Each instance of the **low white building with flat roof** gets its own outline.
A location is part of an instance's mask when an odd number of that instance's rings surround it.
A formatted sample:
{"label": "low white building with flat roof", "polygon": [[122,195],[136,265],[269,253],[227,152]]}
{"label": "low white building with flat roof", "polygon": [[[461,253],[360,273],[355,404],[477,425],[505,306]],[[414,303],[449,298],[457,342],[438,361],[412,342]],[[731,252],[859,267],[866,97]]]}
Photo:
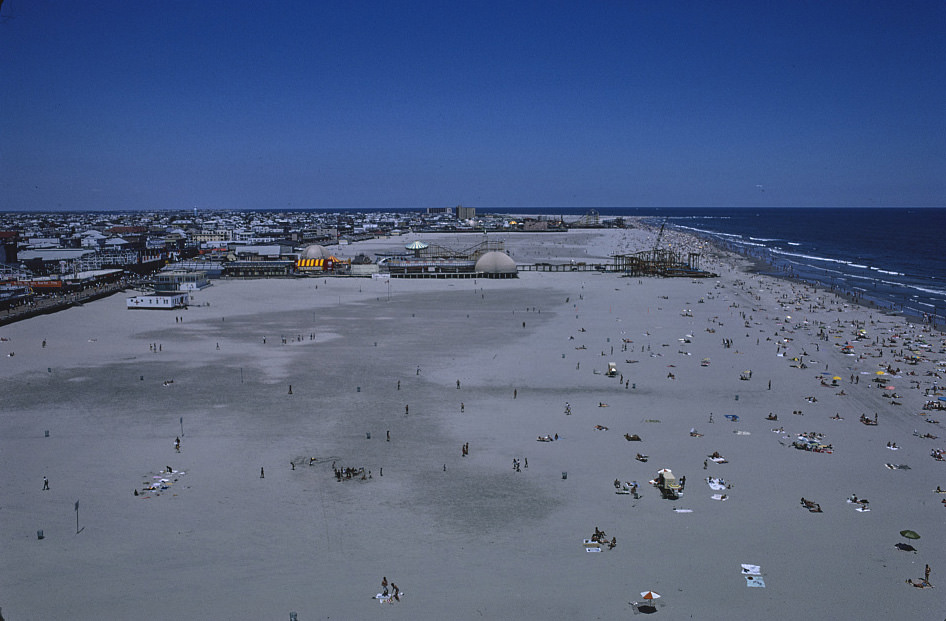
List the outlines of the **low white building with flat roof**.
{"label": "low white building with flat roof", "polygon": [[127,309],[150,309],[169,310],[182,308],[186,308],[188,303],[189,294],[185,292],[179,293],[171,293],[147,295],[140,295],[126,298]]}

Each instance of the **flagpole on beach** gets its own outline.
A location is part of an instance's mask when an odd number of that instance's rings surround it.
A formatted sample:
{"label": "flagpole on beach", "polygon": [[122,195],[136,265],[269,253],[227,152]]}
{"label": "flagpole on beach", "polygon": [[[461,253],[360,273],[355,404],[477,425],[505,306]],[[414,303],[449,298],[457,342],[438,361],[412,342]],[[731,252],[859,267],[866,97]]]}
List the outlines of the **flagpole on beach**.
{"label": "flagpole on beach", "polygon": [[79,526],[79,502],[77,499],[75,503],[76,523],[76,534],[79,534],[80,531]]}
{"label": "flagpole on beach", "polygon": [[[183,417],[181,415],[180,419],[181,433],[182,438],[184,436],[183,425]],[[242,368],[241,371],[242,373]]]}

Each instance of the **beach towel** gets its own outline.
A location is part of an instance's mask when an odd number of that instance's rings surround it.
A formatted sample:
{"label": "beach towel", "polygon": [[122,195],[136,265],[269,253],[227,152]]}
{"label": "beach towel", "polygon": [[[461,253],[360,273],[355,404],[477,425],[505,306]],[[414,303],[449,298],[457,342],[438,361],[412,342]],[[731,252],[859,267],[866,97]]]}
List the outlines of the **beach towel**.
{"label": "beach towel", "polygon": [[693,511],[692,509],[674,508],[673,511],[679,513],[692,513]]}
{"label": "beach towel", "polygon": [[743,436],[747,436],[751,435],[751,432],[745,431],[735,431],[733,432],[737,435]]}
{"label": "beach towel", "polygon": [[593,552],[598,553],[596,552],[601,552],[601,548],[599,547],[589,547],[585,548],[586,553],[587,552]]}
{"label": "beach towel", "polygon": [[[385,595],[381,593],[377,593],[374,599],[378,599],[381,604],[386,604],[384,603],[393,604],[398,600],[395,600],[393,594]],[[398,593],[399,598],[404,596],[404,592],[402,591]]]}
{"label": "beach towel", "polygon": [[707,482],[709,486],[712,490],[718,491],[725,490],[726,486],[724,481],[720,479],[709,479]]}
{"label": "beach towel", "polygon": [[752,575],[761,575],[761,568],[759,565],[747,564],[741,564],[742,573]]}
{"label": "beach towel", "polygon": [[764,580],[761,576],[745,575],[747,581],[746,586],[749,587],[754,587],[765,588],[765,584]]}
{"label": "beach towel", "polygon": [[900,464],[895,464],[885,463],[885,467],[891,470],[907,470],[912,469],[908,465]]}
{"label": "beach towel", "polygon": [[711,496],[711,499],[722,501],[726,501],[728,498],[728,496],[724,494],[715,494]]}
{"label": "beach towel", "polygon": [[855,510],[859,512],[870,512],[870,509],[866,507],[857,507]]}
{"label": "beach towel", "polygon": [[717,458],[711,458],[711,462],[712,461],[719,464],[725,463],[729,463],[728,462],[725,458],[719,457]]}

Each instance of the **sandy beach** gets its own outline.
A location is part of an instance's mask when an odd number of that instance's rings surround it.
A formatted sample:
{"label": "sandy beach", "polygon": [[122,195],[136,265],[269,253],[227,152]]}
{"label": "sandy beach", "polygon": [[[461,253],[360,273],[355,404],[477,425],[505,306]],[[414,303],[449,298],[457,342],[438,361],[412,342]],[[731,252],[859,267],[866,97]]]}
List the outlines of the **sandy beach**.
{"label": "sandy beach", "polygon": [[[946,335],[898,317],[851,305],[831,293],[746,272],[738,259],[709,251],[702,266],[720,275],[713,279],[640,279],[596,272],[522,272],[512,280],[391,280],[321,278],[213,282],[184,312],[126,310],[124,294],[0,328],[0,550],[0,606],[5,619],[290,619],[461,619],[616,619],[636,615],[643,591],[658,592],[656,615],[671,619],[794,618],[942,619],[946,607],[945,507],[946,464],[930,456],[946,446],[946,413],[923,409],[944,371]],[[640,229],[505,235],[506,248],[518,263],[608,260],[610,254],[644,249],[650,236]],[[662,467],[687,478],[681,499],[667,501],[649,482]],[[348,256],[402,247],[408,236],[339,248]],[[400,601],[378,603],[382,576],[400,587]],[[585,552],[596,527],[617,544]],[[806,432],[827,450],[799,450],[792,443]],[[915,588],[904,581],[923,578],[928,563],[932,588]],[[820,504],[819,514],[802,507],[800,497]],[[454,235],[440,240],[447,245],[471,245]],[[639,495],[616,493],[635,480]],[[705,479],[723,479],[722,490],[711,489]],[[921,534],[916,541],[900,536],[904,528]],[[332,466],[358,474],[336,477]]]}

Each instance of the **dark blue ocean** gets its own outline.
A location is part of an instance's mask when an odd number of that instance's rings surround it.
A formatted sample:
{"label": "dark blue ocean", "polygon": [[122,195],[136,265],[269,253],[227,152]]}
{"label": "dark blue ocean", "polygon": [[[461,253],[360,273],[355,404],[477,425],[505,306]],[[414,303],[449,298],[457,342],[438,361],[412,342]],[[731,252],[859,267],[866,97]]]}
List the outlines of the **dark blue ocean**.
{"label": "dark blue ocean", "polygon": [[[863,300],[915,316],[936,315],[941,321],[946,315],[946,209],[820,208],[714,209],[623,209],[603,208],[597,210],[604,219],[622,216],[647,217],[654,225],[665,221],[668,227],[696,234],[734,251],[759,259],[769,265],[770,273],[816,283],[856,295]],[[587,210],[563,210],[566,221]],[[518,208],[515,213],[550,213],[548,209],[523,210]]]}

